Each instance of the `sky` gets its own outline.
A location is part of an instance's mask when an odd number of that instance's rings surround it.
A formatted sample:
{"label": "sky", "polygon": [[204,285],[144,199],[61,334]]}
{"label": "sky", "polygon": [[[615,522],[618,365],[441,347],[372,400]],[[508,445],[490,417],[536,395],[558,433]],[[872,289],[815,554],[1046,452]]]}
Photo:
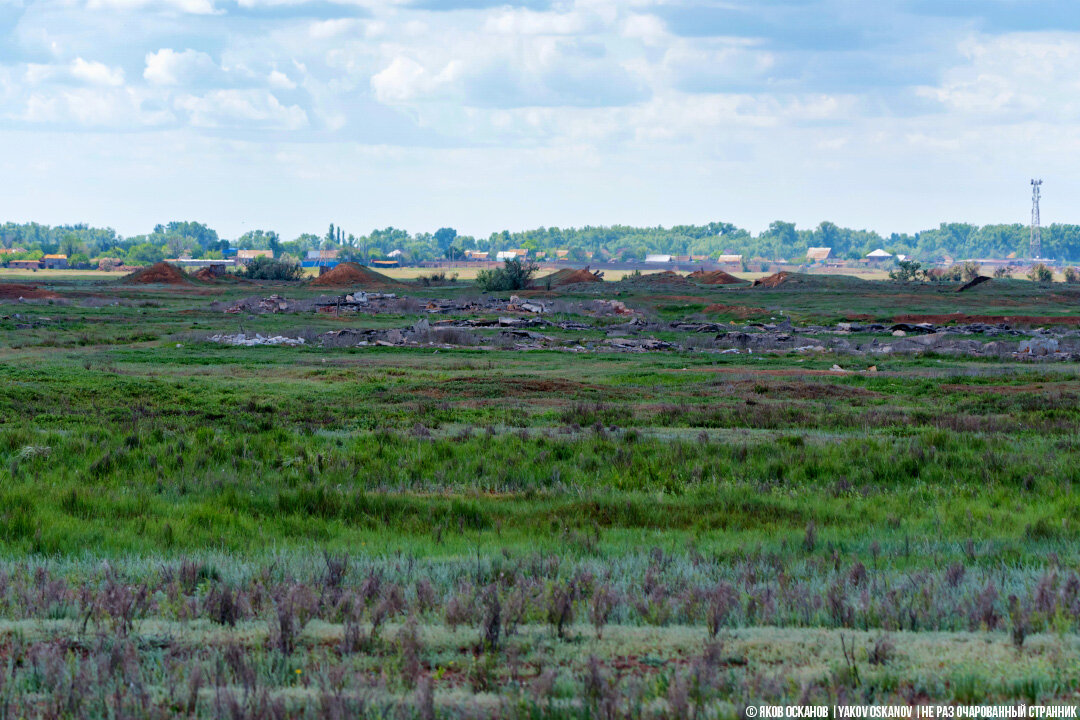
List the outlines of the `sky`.
{"label": "sky", "polygon": [[504,229],[601,224],[665,225],[723,220],[758,232],[778,218],[811,228],[823,220],[884,233],[918,231],[946,221],[1026,223],[1030,216],[1030,177],[1043,178],[1042,222],[1080,222],[1071,200],[1080,196],[1080,4],[1070,0],[217,0],[0,0],[0,221],[87,222],[135,235],[171,219],[204,221],[229,238],[255,228],[275,229],[287,239],[334,223],[356,234],[391,225],[417,232],[448,226],[479,237]]}

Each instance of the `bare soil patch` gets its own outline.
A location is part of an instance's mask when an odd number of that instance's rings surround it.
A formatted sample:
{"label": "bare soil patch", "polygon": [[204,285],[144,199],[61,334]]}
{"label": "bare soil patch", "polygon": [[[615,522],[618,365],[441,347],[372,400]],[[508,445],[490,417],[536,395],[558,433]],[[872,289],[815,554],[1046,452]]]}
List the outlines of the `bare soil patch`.
{"label": "bare soil patch", "polygon": [[532,283],[532,288],[540,288],[557,287],[582,283],[588,283],[603,282],[602,273],[594,272],[586,268],[576,269],[564,268],[542,277],[534,279]]}
{"label": "bare soil patch", "polygon": [[746,318],[757,317],[770,314],[767,310],[760,308],[744,306],[735,306],[718,303],[714,303],[705,307],[703,312],[707,313],[724,314],[728,314],[740,318]]}
{"label": "bare soil patch", "polygon": [[904,314],[893,316],[892,321],[897,322],[944,324],[953,323],[985,323],[990,324],[1003,323],[1011,325],[1040,325],[1047,324],[1080,325],[1080,316],[1041,316],[1021,315],[999,316],[956,313],[950,314]]}
{"label": "bare soil patch", "polygon": [[836,376],[840,377],[849,375],[862,368],[854,367],[850,370],[839,371],[789,368],[755,368],[743,366],[733,367],[708,366],[679,369],[664,369],[663,372],[695,372],[720,373],[753,376],[779,377],[818,376]]}
{"label": "bare soil patch", "polygon": [[403,287],[403,284],[385,275],[353,262],[347,262],[338,265],[328,272],[310,282],[315,286],[344,287],[354,287],[364,289],[379,290]]}
{"label": "bare soil patch", "polygon": [[0,285],[0,299],[9,299],[14,300],[19,298],[32,299],[56,299],[61,297],[60,295],[51,291],[41,289],[34,285],[15,283],[4,283]]}
{"label": "bare soil patch", "polygon": [[709,285],[718,285],[743,284],[748,282],[722,270],[715,270],[713,271],[698,271],[691,273],[688,277],[698,283]]}
{"label": "bare soil patch", "polygon": [[122,278],[121,282],[128,284],[152,284],[185,285],[191,284],[189,277],[180,269],[173,265],[164,262],[160,262],[136,271]]}
{"label": "bare soil patch", "polygon": [[786,271],[782,271],[772,275],[758,279],[753,282],[753,286],[756,287],[776,288],[783,284],[787,279],[790,273]]}

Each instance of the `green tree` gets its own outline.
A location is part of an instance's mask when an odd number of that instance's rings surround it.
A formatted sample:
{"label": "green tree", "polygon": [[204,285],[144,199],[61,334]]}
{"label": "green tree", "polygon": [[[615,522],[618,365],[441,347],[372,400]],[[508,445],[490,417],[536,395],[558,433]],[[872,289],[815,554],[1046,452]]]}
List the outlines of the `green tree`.
{"label": "green tree", "polygon": [[142,243],[129,249],[127,253],[126,262],[133,265],[147,265],[156,263],[162,261],[165,256],[163,248],[152,243]]}
{"label": "green tree", "polygon": [[1028,276],[1031,281],[1041,283],[1050,283],[1053,279],[1053,273],[1051,268],[1041,262],[1032,266],[1028,272]]}
{"label": "green tree", "polygon": [[252,279],[286,281],[297,281],[303,278],[303,269],[299,261],[289,256],[276,259],[261,257],[255,258],[244,267],[243,274],[247,278]]}
{"label": "green tree", "polygon": [[920,279],[924,274],[921,263],[911,260],[902,260],[897,262],[896,267],[888,273],[891,280],[906,282]]}
{"label": "green tree", "polygon": [[532,278],[540,267],[534,263],[513,258],[505,261],[503,268],[479,271],[475,284],[484,291],[506,291],[519,290],[527,288]]}
{"label": "green tree", "polygon": [[442,253],[446,252],[454,241],[458,233],[454,228],[444,227],[440,227],[433,235],[438,250]]}

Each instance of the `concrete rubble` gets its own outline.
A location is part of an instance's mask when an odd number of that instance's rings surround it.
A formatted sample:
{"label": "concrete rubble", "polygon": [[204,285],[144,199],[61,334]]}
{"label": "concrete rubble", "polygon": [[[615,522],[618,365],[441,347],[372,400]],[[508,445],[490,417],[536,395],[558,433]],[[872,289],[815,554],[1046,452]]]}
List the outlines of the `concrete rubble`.
{"label": "concrete rubble", "polygon": [[282,336],[264,336],[260,334],[248,335],[243,333],[229,335],[223,334],[214,335],[207,338],[209,342],[238,346],[272,346],[277,345],[298,346],[306,344],[304,338],[293,338]]}
{"label": "concrete rubble", "polygon": [[[1020,328],[1001,323],[972,323],[940,326],[932,323],[877,323],[841,322],[834,325],[793,325],[791,321],[730,323],[681,321],[662,323],[646,320],[617,300],[595,300],[573,303],[526,300],[515,294],[507,298],[437,299],[398,298],[393,294],[356,292],[341,296],[327,296],[297,301],[275,295],[265,298],[249,298],[217,308],[229,313],[334,312],[386,313],[419,316],[410,326],[385,329],[341,329],[308,340],[323,347],[406,346],[472,346],[481,349],[549,350],[607,352],[687,351],[725,354],[748,353],[829,353],[854,356],[875,356],[932,354],[1031,361],[1080,360],[1080,330],[1054,326],[1047,328]],[[210,341],[237,345],[304,344],[303,338],[248,336],[242,334],[213,336]],[[561,337],[543,331],[594,333],[593,337]],[[626,321],[612,324],[609,319],[625,315]],[[578,319],[551,319],[576,314]]]}

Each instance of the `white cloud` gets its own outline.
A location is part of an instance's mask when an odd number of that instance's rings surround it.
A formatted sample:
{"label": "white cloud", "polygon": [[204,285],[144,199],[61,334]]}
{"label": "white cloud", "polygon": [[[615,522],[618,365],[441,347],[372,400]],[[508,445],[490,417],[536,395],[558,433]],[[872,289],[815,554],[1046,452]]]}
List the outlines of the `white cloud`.
{"label": "white cloud", "polygon": [[111,68],[103,63],[92,61],[87,61],[80,57],[75,59],[70,65],[70,72],[73,77],[84,82],[95,85],[118,86],[123,85],[124,79],[123,69],[118,68]]}
{"label": "white cloud", "polygon": [[205,53],[190,49],[179,52],[169,48],[163,48],[155,52],[146,53],[143,78],[154,85],[172,85],[189,84],[201,77],[207,77],[217,74],[219,69],[210,56]]}
{"label": "white cloud", "polygon": [[633,14],[624,21],[622,32],[625,37],[637,39],[650,46],[659,46],[668,41],[670,37],[667,32],[662,20],[653,15]]}
{"label": "white cloud", "polygon": [[590,20],[585,14],[578,12],[561,13],[541,12],[525,9],[508,9],[497,11],[486,19],[483,32],[517,36],[546,34],[574,35],[584,33],[590,27]]}
{"label": "white cloud", "polygon": [[274,70],[269,73],[268,80],[269,84],[276,89],[291,90],[296,88],[296,83],[289,78],[286,74],[278,70]]}
{"label": "white cloud", "polygon": [[108,88],[70,88],[32,92],[25,100],[20,112],[12,114],[10,118],[25,123],[55,127],[77,126],[92,129],[139,129],[167,125],[174,120],[172,113],[164,108],[154,107],[155,103],[143,93],[130,89]]}
{"label": "white cloud", "polygon": [[971,37],[960,43],[959,49],[966,62],[948,69],[938,85],[917,87],[918,95],[938,102],[953,111],[986,119],[1022,121],[1038,117],[1043,119],[1074,120],[1080,117],[1080,76],[1076,73],[1080,63],[1080,33],[1012,33],[990,37]]}
{"label": "white cloud", "polygon": [[[585,167],[597,169],[590,186],[611,188],[609,220],[631,220],[638,207],[679,208],[683,197],[703,196],[700,214],[715,212],[714,200],[759,173],[759,186],[777,184],[776,199],[744,198],[772,214],[780,203],[810,203],[825,166],[854,169],[862,191],[877,179],[895,188],[948,177],[944,162],[956,162],[966,183],[973,165],[984,164],[980,177],[1002,176],[986,167],[1064,166],[1080,137],[1080,35],[1063,32],[971,34],[976,25],[892,11],[889,3],[854,4],[822,0],[765,3],[650,0],[557,0],[545,3],[459,3],[468,9],[432,12],[409,0],[19,0],[25,10],[12,19],[0,64],[0,133],[100,132],[85,148],[101,143],[101,130],[129,131],[131,140],[153,145],[156,138],[199,140],[180,153],[168,148],[176,163],[234,165],[271,157],[294,140],[289,156],[323,158],[303,180],[357,174],[342,158],[363,156],[379,166],[375,187],[396,173],[403,198],[415,177],[443,176],[452,184],[471,169],[475,191],[507,199],[506,188],[484,185],[487,169],[505,162],[503,177],[517,181],[523,159],[536,160],[551,171],[532,193],[548,213],[579,200],[584,213],[570,219],[592,221],[593,196],[560,197],[560,180]],[[821,193],[812,214],[828,215],[827,202],[843,192]],[[867,213],[895,205],[865,196]],[[566,215],[543,216],[537,209],[536,222],[566,222]],[[842,31],[823,33],[832,19],[843,20]],[[200,156],[228,146],[229,158]],[[737,4],[739,13],[715,12]]]}
{"label": "white cloud", "polygon": [[411,101],[423,95],[429,96],[435,93],[441,85],[445,86],[446,82],[452,78],[455,73],[448,67],[437,73],[431,73],[421,64],[407,56],[399,56],[394,58],[388,66],[371,77],[371,86],[377,98],[382,102],[393,104]]}
{"label": "white cloud", "polygon": [[205,14],[212,14],[216,12],[212,0],[87,0],[86,7],[91,10],[111,10],[129,12],[134,12],[155,9],[198,15]]}
{"label": "white cloud", "polygon": [[321,40],[326,40],[347,34],[356,33],[362,31],[361,21],[355,18],[335,18],[335,19],[316,21],[312,22],[308,27],[308,34],[312,39]]}
{"label": "white cloud", "polygon": [[308,117],[303,109],[295,105],[285,106],[270,92],[255,90],[216,90],[203,95],[182,95],[175,100],[176,109],[187,112],[190,124],[197,127],[215,128],[299,130],[308,125]]}

